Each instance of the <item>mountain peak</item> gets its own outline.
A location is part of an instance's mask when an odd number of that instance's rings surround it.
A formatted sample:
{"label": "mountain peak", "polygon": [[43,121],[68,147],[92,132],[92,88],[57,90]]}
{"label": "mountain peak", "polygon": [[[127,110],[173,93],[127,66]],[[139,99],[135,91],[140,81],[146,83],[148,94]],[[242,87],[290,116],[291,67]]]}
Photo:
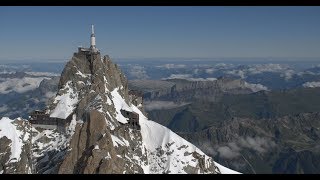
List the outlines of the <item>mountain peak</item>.
{"label": "mountain peak", "polygon": [[[74,134],[70,142],[69,150],[66,154],[57,173],[139,173],[190,172],[194,173],[201,169],[201,171],[215,173],[215,168],[214,163],[209,157],[205,158],[202,152],[201,156],[191,144],[187,145],[191,151],[186,154],[181,153],[175,154],[183,145],[177,135],[158,124],[148,120],[143,113],[139,110],[138,106],[142,109],[142,100],[140,104],[132,102],[135,99],[133,93],[129,95],[127,80],[116,64],[114,64],[108,56],[101,57],[100,52],[87,51],[79,48],[78,51],[66,65],[62,73],[59,85],[59,89],[57,95],[49,106],[49,113],[51,118],[58,118],[65,119],[73,114],[77,122]],[[161,158],[167,159],[172,153],[177,158],[179,155],[188,157],[188,162],[192,159],[198,162],[184,170],[182,166],[171,170],[167,162],[160,166],[156,164],[157,159]],[[195,153],[199,155],[188,156]],[[113,167],[107,169],[101,167]],[[184,148],[180,151],[186,152]],[[170,149],[169,144],[174,148]],[[200,158],[198,161],[194,158]]]}
{"label": "mountain peak", "polygon": [[215,164],[212,158],[206,155],[199,149],[162,125],[148,119],[143,110],[142,98],[136,93],[129,93],[127,79],[118,67],[108,56],[101,57],[100,52],[80,47],[65,67],[61,75],[56,96],[50,102],[46,111],[36,111],[31,116],[30,122],[34,127],[35,136],[32,141],[33,147],[32,159],[36,163],[34,172],[39,173],[163,173],[238,173]]}

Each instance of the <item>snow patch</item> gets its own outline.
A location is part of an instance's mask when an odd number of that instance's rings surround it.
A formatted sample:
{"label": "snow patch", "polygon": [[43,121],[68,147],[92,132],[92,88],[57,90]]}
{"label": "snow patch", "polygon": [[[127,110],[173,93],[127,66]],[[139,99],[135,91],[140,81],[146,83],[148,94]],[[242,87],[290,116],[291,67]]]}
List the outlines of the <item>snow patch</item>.
{"label": "snow patch", "polygon": [[112,101],[116,110],[116,118],[119,122],[124,123],[124,124],[128,122],[126,118],[122,115],[120,110],[123,109],[121,110],[125,110],[131,112],[132,112],[132,110],[127,104],[120,94],[118,93],[118,89],[120,88],[115,88],[111,93],[112,97]]}
{"label": "snow patch", "polygon": [[[68,142],[70,142],[71,136],[66,137],[65,135],[61,134],[54,130],[44,130],[41,132],[40,132],[35,129],[31,130],[35,133],[39,133],[34,137],[32,139],[32,144],[36,145],[35,146],[35,151],[33,151],[33,156],[35,157],[39,157],[45,155],[45,153],[54,150],[60,150],[64,148],[68,145]],[[41,139],[45,137],[46,139],[46,143],[41,143],[39,139]]]}
{"label": "snow patch", "polygon": [[12,120],[7,117],[3,117],[0,121],[0,138],[4,137],[5,136],[9,139],[11,140],[11,155],[9,161],[10,162],[16,162],[20,160],[20,153],[21,155],[23,145],[22,138],[23,133],[16,128],[16,125],[12,124],[13,120]]}
{"label": "snow patch", "polygon": [[108,151],[107,157],[106,155],[105,159],[111,159],[111,156],[109,152]]}
{"label": "snow patch", "polygon": [[94,148],[96,150],[100,149],[99,146],[100,145],[95,145]]}
{"label": "snow patch", "polygon": [[129,142],[123,138],[122,139],[122,140],[116,136],[112,135],[111,136],[113,143],[113,145],[116,147],[118,147],[118,145],[125,146],[129,146]]}
{"label": "snow patch", "polygon": [[104,82],[107,84],[109,84],[105,76],[103,76],[104,78]]}
{"label": "snow patch", "polygon": [[215,164],[215,166],[217,166],[221,173],[222,174],[242,174],[238,172],[225,167],[216,162],[214,162]]}
{"label": "snow patch", "polygon": [[[193,152],[196,152],[204,158],[205,164],[205,168],[213,165],[214,161],[195,146],[178,135],[167,128],[157,123],[147,119],[137,107],[131,104],[131,109],[135,112],[139,114],[139,123],[141,127],[142,145],[143,145],[142,149],[143,153],[145,148],[147,152],[148,163],[141,165],[145,173],[160,173],[168,171],[171,173],[186,173],[184,168],[188,165],[195,167],[198,163],[196,159],[192,155]],[[220,165],[218,168],[223,173],[233,173],[235,174],[239,172],[230,170]],[[161,156],[158,155],[159,150],[165,153]]]}
{"label": "snow patch", "polygon": [[74,134],[76,125],[77,124],[76,115],[77,114],[73,114],[72,119],[68,127],[67,128],[67,133],[71,136]]}
{"label": "snow patch", "polygon": [[91,74],[84,74],[80,71],[78,70],[76,74],[84,78],[86,78],[91,76]]}
{"label": "snow patch", "polygon": [[112,105],[112,101],[110,100],[109,96],[106,96],[107,100],[107,102],[105,102],[109,105]]}
{"label": "snow patch", "polygon": [[54,103],[57,103],[56,107],[52,112],[49,117],[53,117],[65,119],[73,112],[78,101],[78,95],[76,92],[75,93],[71,87],[70,89],[70,83],[72,82],[68,81],[64,89],[68,90],[67,91],[65,94],[61,95],[55,97]]}

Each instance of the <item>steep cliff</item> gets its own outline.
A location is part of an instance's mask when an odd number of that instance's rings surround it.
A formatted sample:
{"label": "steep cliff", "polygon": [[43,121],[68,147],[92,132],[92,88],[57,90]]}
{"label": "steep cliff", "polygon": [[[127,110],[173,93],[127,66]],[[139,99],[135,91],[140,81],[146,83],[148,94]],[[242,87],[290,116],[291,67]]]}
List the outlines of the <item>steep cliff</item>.
{"label": "steep cliff", "polygon": [[267,88],[261,85],[257,84],[251,84],[241,79],[235,79],[224,77],[222,77],[215,80],[200,81],[180,79],[154,80],[135,80],[129,81],[129,85],[130,89],[138,90],[144,93],[145,100],[150,101],[162,100],[182,102],[198,100],[212,101],[213,102],[220,100],[223,95],[228,94],[248,94],[259,91],[263,90],[267,90]]}

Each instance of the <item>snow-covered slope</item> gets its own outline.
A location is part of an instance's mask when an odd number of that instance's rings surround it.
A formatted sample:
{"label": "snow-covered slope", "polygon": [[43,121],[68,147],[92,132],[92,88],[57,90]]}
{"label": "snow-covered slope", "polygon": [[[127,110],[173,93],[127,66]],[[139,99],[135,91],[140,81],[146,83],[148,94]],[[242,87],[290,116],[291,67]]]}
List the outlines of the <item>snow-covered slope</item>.
{"label": "snow-covered slope", "polygon": [[[139,122],[141,127],[142,145],[142,149],[146,149],[147,159],[147,164],[142,167],[145,173],[190,173],[186,167],[190,167],[195,168],[193,173],[213,173],[209,171],[210,167],[214,166],[215,162],[211,158],[206,155],[199,149],[192,144],[188,142],[178,135],[167,128],[153,121],[149,120],[145,116],[137,107],[132,104],[129,106],[121,96],[117,93],[118,87],[111,92],[112,96],[111,102],[115,105],[117,117],[118,121],[125,123],[127,122],[126,118],[121,114],[120,109],[124,109],[128,111],[135,112],[139,114]],[[229,169],[220,165],[216,166],[215,173],[226,173],[237,174],[238,172]],[[120,139],[120,143],[116,143],[127,147],[129,143],[121,143],[122,141]],[[196,169],[200,166],[204,166],[202,168]],[[205,169],[209,170],[207,172],[203,171]],[[126,138],[121,137],[122,140]]]}
{"label": "snow-covered slope", "polygon": [[70,86],[70,82],[68,82],[66,86],[65,86],[63,90],[67,92],[65,94],[56,96],[53,103],[56,103],[56,105],[55,109],[51,112],[50,117],[53,117],[65,119],[74,111],[75,107],[75,106],[78,102],[78,96],[77,98],[78,93],[73,91],[72,87],[71,89]]}
{"label": "snow-covered slope", "polygon": [[17,126],[13,124],[14,121],[6,117],[3,117],[0,121],[0,138],[4,137],[4,136],[11,140],[11,145],[10,143],[11,151],[11,155],[9,161],[10,162],[16,162],[20,160],[20,156],[22,149],[23,144],[22,139],[27,140],[29,136],[29,134],[25,134],[27,135],[24,137],[22,132],[15,127]]}
{"label": "snow-covered slope", "polygon": [[31,165],[29,156],[30,150],[31,127],[26,120],[19,118],[12,120],[6,117],[0,118],[0,172],[5,173],[31,173]]}

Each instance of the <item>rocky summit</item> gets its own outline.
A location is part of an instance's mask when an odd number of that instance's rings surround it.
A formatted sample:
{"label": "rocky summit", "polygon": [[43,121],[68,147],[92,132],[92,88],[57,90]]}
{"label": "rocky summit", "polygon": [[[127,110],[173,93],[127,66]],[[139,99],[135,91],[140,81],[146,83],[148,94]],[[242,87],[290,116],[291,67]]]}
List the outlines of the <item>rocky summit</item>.
{"label": "rocky summit", "polygon": [[117,65],[112,62],[109,56],[101,57],[100,51],[96,52],[80,49],[66,65],[61,75],[56,96],[50,100],[46,109],[36,111],[27,119],[20,118],[13,120],[6,118],[0,119],[0,173],[11,173],[80,174],[85,173],[89,174],[98,173],[189,173],[239,173],[220,165],[196,147],[165,127],[147,118],[144,112],[142,97],[128,89],[128,81]]}

